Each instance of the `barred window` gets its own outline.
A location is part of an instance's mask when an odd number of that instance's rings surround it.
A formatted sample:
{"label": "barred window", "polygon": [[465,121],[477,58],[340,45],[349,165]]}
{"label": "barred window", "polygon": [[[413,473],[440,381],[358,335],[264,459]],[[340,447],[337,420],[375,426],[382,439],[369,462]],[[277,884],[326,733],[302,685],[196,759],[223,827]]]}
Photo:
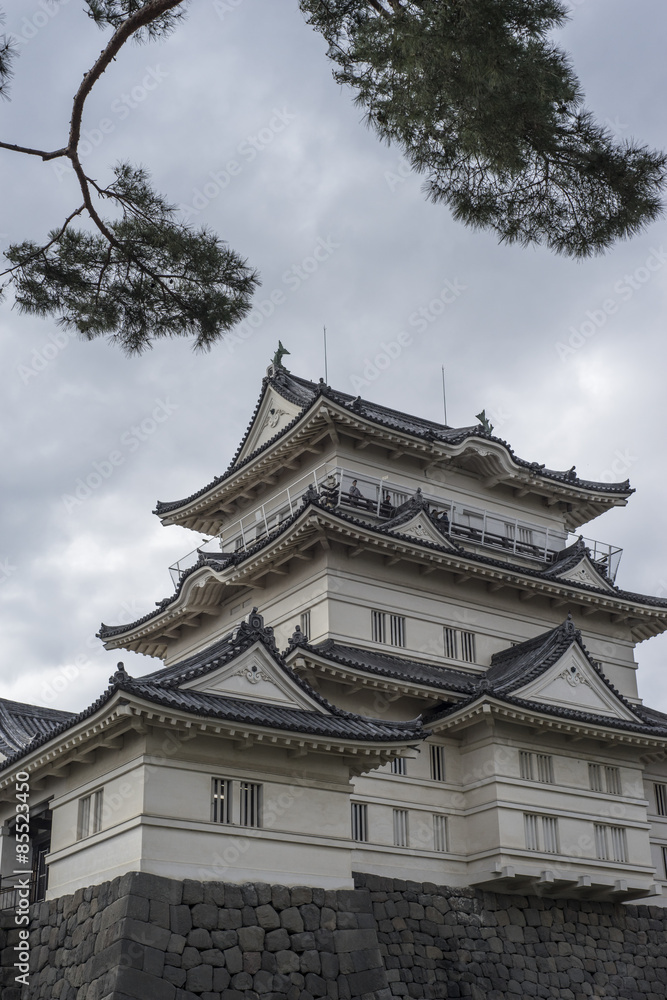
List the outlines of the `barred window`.
{"label": "barred window", "polygon": [[407,775],[407,763],[406,759],[401,757],[397,757],[392,760],[391,765],[391,773],[399,775]]}
{"label": "barred window", "polygon": [[610,794],[621,795],[622,793],[620,772],[620,768],[615,766],[605,766],[604,771],[605,771],[606,791]]}
{"label": "barred window", "polygon": [[444,627],[443,631],[444,639],[444,653],[446,657],[457,659],[457,634],[455,629],[448,627]]}
{"label": "barred window", "polygon": [[371,623],[372,641],[380,643],[385,643],[386,639],[385,614],[379,611],[373,610],[371,612]]}
{"label": "barred window", "polygon": [[667,846],[662,846],[661,851],[662,855],[663,867],[664,876],[667,880]]}
{"label": "barred window", "polygon": [[546,783],[554,783],[553,758],[551,755],[534,753],[526,751],[519,751],[520,773],[521,778],[525,780],[534,780]]}
{"label": "barred window", "polygon": [[657,814],[661,816],[667,816],[667,785],[663,783],[655,783],[654,788]]}
{"label": "barred window", "polygon": [[241,781],[239,790],[240,794],[240,825],[248,827],[260,828],[262,824],[261,812],[262,806],[262,785],[255,783],[245,781]]}
{"label": "barred window", "polygon": [[598,792],[604,792],[617,795],[622,794],[622,786],[621,781],[620,768],[616,766],[604,766],[590,762],[588,766],[589,772],[589,781],[591,790]]}
{"label": "barred window", "polygon": [[525,780],[533,780],[533,754],[525,751],[519,751],[520,773],[521,778]]}
{"label": "barred window", "polygon": [[303,612],[300,616],[300,629],[303,635],[309,638],[311,637],[311,614],[310,610]]}
{"label": "barred window", "polygon": [[77,841],[96,833],[100,831],[102,826],[103,808],[103,788],[97,791],[79,799],[78,805],[77,828]]}
{"label": "barred window", "polygon": [[393,826],[394,846],[401,847],[408,847],[408,810],[404,809],[393,809]]}
{"label": "barred window", "polygon": [[445,760],[445,746],[434,744],[430,744],[430,775],[432,780],[439,781],[446,781]]}
{"label": "barred window", "polygon": [[590,763],[588,765],[590,789],[597,792],[603,792],[602,767],[598,764]]}
{"label": "barred window", "polygon": [[447,852],[448,848],[447,825],[447,817],[439,814],[433,814],[433,821],[434,843],[434,850],[440,852]]}
{"label": "barred window", "polygon": [[599,860],[608,860],[623,863],[628,861],[626,829],[622,827],[594,824],[596,856]]}
{"label": "barred window", "polygon": [[406,619],[402,616],[392,614],[390,617],[390,640],[392,645],[401,647],[405,646],[405,625]]}
{"label": "barred window", "polygon": [[559,853],[558,822],[556,817],[534,814],[524,814],[524,826],[526,849],[536,851],[555,854]]}
{"label": "barred window", "polygon": [[461,660],[468,662],[475,662],[475,635],[473,632],[465,631],[461,631]]}
{"label": "barred window", "polygon": [[235,539],[235,551],[239,551],[245,548],[244,539],[242,534]]}
{"label": "barred window", "polygon": [[368,842],[368,808],[366,804],[360,803],[352,803],[351,813],[352,827],[352,839],[359,842]]}
{"label": "barred window", "polygon": [[212,778],[211,822],[228,824],[232,823],[232,781],[227,779],[219,778]]}
{"label": "barred window", "polygon": [[536,754],[537,774],[537,780],[546,783],[554,783],[553,766],[553,759],[551,755],[541,754]]}

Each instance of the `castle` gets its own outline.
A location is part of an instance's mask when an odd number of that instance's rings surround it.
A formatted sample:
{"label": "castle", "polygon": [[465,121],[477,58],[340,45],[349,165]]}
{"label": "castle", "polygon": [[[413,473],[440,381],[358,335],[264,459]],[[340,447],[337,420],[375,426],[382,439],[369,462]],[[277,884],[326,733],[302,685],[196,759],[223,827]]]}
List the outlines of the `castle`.
{"label": "castle", "polygon": [[0,907],[15,886],[16,780],[29,784],[32,899],[54,898],[132,871],[180,879],[303,884],[338,890],[352,886],[352,872],[495,891],[587,900],[667,902],[667,716],[643,705],[637,695],[634,645],[667,629],[667,600],[625,592],[615,582],[621,550],[571,534],[612,507],[625,505],[632,491],[628,483],[594,483],[520,459],[483,418],[478,425],[455,429],[384,407],[295,376],[277,360],[268,370],[250,425],[227,471],[186,499],[157,505],[159,519],[211,537],[171,568],[176,590],[137,622],[99,630],[107,650],[130,649],[165,661],[159,670],[133,679],[120,662],[104,694],[78,715],[0,699]]}

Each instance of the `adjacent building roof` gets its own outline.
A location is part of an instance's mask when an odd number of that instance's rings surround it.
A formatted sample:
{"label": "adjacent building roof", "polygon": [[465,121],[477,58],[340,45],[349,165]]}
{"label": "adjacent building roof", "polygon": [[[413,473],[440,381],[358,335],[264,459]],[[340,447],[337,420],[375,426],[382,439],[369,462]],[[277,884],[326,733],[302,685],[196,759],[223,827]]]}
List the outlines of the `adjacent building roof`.
{"label": "adjacent building roof", "polygon": [[0,755],[8,757],[25,748],[40,738],[50,736],[62,724],[75,717],[73,713],[1,699],[0,700]]}

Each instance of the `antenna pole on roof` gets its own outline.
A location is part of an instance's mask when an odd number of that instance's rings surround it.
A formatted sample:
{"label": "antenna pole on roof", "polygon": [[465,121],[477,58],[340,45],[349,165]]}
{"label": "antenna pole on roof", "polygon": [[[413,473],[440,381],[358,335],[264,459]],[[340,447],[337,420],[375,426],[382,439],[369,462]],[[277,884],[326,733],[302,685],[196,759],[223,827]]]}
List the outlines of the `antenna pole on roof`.
{"label": "antenna pole on roof", "polygon": [[327,352],[327,342],[326,327],[324,324],[323,329],[324,357],[324,381],[328,386],[328,375]]}
{"label": "antenna pole on roof", "polygon": [[445,375],[445,369],[443,364],[442,366],[442,382],[443,400],[444,418],[444,422],[447,426],[447,413],[446,398]]}

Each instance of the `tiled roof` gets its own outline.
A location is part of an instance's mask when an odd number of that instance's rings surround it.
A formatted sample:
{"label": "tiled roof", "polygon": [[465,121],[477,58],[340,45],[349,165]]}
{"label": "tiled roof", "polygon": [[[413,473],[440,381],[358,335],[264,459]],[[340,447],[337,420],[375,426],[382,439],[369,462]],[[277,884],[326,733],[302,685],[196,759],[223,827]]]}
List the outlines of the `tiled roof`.
{"label": "tiled roof", "polygon": [[[270,379],[264,378],[262,391],[245,435],[228,469],[204,487],[183,500],[167,502],[158,501],[154,513],[163,516],[201,497],[274,443],[277,438],[286,435],[303,414],[320,396],[324,396],[362,417],[387,428],[431,441],[439,441],[446,444],[457,445],[469,438],[478,437],[496,442],[504,447],[515,464],[542,478],[599,493],[627,495],[633,492],[627,480],[617,483],[602,483],[578,478],[573,469],[562,471],[548,469],[542,464],[527,461],[516,456],[508,442],[485,431],[481,424],[466,427],[454,428],[421,418],[335,390],[328,386],[301,378],[279,368]],[[265,394],[270,385],[283,397],[301,408],[301,412],[272,438],[237,464],[238,457],[241,452]]]}
{"label": "tiled roof", "polygon": [[37,738],[50,735],[62,723],[74,717],[72,713],[0,699],[0,754],[8,757],[26,748]]}

